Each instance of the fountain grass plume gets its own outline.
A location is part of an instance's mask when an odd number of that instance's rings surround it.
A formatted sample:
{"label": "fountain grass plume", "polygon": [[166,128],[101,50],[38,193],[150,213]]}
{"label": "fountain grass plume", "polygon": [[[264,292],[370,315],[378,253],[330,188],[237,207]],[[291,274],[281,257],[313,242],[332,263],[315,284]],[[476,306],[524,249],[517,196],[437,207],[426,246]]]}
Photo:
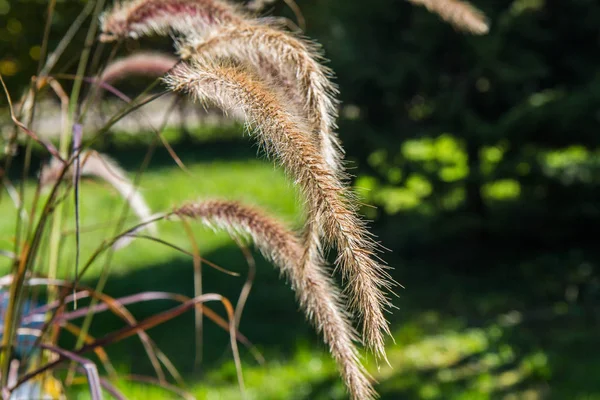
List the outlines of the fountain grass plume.
{"label": "fountain grass plume", "polygon": [[180,54],[184,59],[193,58],[215,59],[220,58],[231,58],[253,67],[261,78],[270,83],[273,88],[279,88],[291,99],[290,110],[300,108],[299,113],[308,120],[316,145],[322,152],[328,165],[337,173],[341,174],[343,170],[342,164],[343,152],[340,142],[335,132],[337,113],[337,89],[331,81],[332,72],[318,62],[322,59],[319,47],[315,44],[297,37],[290,33],[269,25],[256,24],[239,27],[226,27],[216,30],[205,36],[195,36],[187,37],[178,45]]}
{"label": "fountain grass plume", "polygon": [[343,379],[353,399],[368,400],[376,397],[366,372],[360,363],[354,343],[356,335],[340,302],[343,298],[328,275],[324,273],[323,265],[310,263],[306,264],[300,263],[304,249],[302,244],[294,234],[279,222],[258,210],[232,201],[209,200],[185,204],[175,209],[173,213],[180,217],[197,220],[213,228],[226,230],[233,236],[240,239],[250,237],[261,253],[275,264],[290,282],[303,312],[321,334],[337,364]]}
{"label": "fountain grass plume", "polygon": [[124,2],[117,2],[114,7],[101,16],[101,41],[108,42],[128,38],[136,39],[142,36],[146,36],[151,34],[166,35],[173,33],[186,35],[204,33],[216,27],[226,25],[238,25],[244,22],[245,12],[241,7],[223,0],[135,0]]}
{"label": "fountain grass plume", "polygon": [[[287,172],[301,188],[307,204],[307,226],[318,226],[327,245],[336,247],[338,251],[337,264],[348,283],[350,310],[357,311],[363,322],[363,340],[379,357],[385,357],[384,334],[391,334],[383,311],[392,305],[385,292],[394,284],[384,266],[376,260],[377,245],[357,215],[354,204],[347,188],[331,170],[307,133],[309,129],[306,121],[289,112],[282,99],[249,70],[224,63],[194,61],[190,64],[179,64],[164,79],[168,86],[176,91],[188,93],[202,102],[215,104],[226,111],[240,110],[246,117],[246,123],[266,152],[280,162]],[[307,262],[314,257],[304,257]]]}
{"label": "fountain grass plume", "polygon": [[476,35],[483,35],[489,33],[489,25],[485,16],[482,12],[467,2],[460,0],[407,0],[414,4],[425,7],[429,11],[437,15],[444,20],[451,24],[458,29]]}

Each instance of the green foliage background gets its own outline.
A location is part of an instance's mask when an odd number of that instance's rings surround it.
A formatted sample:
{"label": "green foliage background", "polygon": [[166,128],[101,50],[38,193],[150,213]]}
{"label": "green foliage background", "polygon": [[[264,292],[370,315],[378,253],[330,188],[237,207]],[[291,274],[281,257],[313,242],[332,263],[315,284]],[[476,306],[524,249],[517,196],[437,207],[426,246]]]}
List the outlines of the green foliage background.
{"label": "green foliage background", "polygon": [[[364,202],[378,207],[363,209],[383,244],[393,251],[383,256],[395,268],[394,277],[406,286],[395,303],[400,307],[392,317],[398,347],[390,352],[395,371],[380,377],[380,390],[390,398],[579,398],[600,398],[600,357],[598,353],[600,290],[598,244],[600,217],[600,3],[596,0],[523,0],[475,2],[491,19],[491,33],[483,37],[464,36],[422,9],[401,0],[346,1],[342,0],[298,1],[307,21],[306,35],[322,43],[340,89],[342,103],[339,132],[345,147],[355,186]],[[27,85],[37,66],[47,2],[0,0],[0,69],[14,98]],[[50,37],[53,48],[85,2],[59,1]],[[83,39],[77,35],[57,70],[72,73]],[[306,367],[300,350],[292,359],[290,377],[280,370],[284,381]],[[282,1],[269,8],[275,14],[294,18]],[[331,398],[344,395],[339,392],[317,391],[305,398]],[[128,43],[122,53],[133,51],[145,44]],[[431,354],[447,354],[437,363]],[[271,338],[262,342],[274,346],[278,340]]]}

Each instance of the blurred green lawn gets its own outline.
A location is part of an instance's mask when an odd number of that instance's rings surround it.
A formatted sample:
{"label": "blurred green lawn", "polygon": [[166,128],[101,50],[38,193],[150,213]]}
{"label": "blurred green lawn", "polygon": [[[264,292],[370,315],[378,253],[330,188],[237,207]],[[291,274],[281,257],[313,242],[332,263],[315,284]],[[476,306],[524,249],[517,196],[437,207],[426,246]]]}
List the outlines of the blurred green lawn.
{"label": "blurred green lawn", "polygon": [[[390,365],[376,365],[370,356],[365,359],[369,370],[379,383],[377,389],[385,399],[600,399],[600,337],[597,324],[581,310],[564,302],[538,303],[514,270],[485,280],[457,275],[442,265],[409,265],[396,254],[386,253],[384,258],[397,269],[395,277],[405,285],[394,302],[398,308],[391,317],[395,343],[390,339],[388,348]],[[260,366],[245,347],[240,347],[245,381],[250,399],[343,399],[347,396],[326,350],[298,310],[292,292],[274,268],[256,255],[258,272],[239,328],[257,347],[268,361]],[[218,197],[239,200],[260,206],[295,227],[301,226],[300,206],[292,186],[272,163],[255,157],[255,149],[249,143],[236,141],[175,147],[190,173],[180,170],[163,150],[159,150],[141,179],[140,189],[154,212],[164,211],[187,200]],[[236,399],[239,395],[227,333],[207,320],[204,331],[203,361],[199,368],[194,367],[194,320],[191,312],[149,331],[150,335],[184,375],[189,390],[201,399]],[[117,298],[143,291],[167,291],[193,296],[193,266],[190,258],[158,243],[139,239],[113,257],[106,293]],[[81,187],[82,260],[86,260],[103,239],[112,236],[124,202],[112,188],[101,182],[85,179]],[[204,291],[223,294],[235,303],[245,279],[247,268],[242,254],[227,235],[198,227],[194,231],[202,256],[223,267],[240,273],[239,277],[230,276],[203,265]],[[119,373],[152,374],[152,369],[137,336],[106,348]],[[14,206],[4,194],[0,203],[0,248],[10,248],[15,225]],[[177,398],[160,388],[123,381],[118,386],[131,399]],[[190,251],[191,246],[180,222],[160,222],[160,238]],[[133,176],[145,155],[137,146],[125,146],[110,152]],[[73,218],[65,226],[64,249],[60,272],[67,276],[74,270]],[[123,326],[122,321],[105,312],[94,319],[92,333],[96,338]],[[129,308],[139,320],[175,305],[163,301],[134,305]],[[86,277],[85,284],[94,286],[99,276],[103,259],[99,259]],[[47,244],[42,244],[39,272],[46,270]],[[32,196],[34,184],[32,179],[27,185],[28,201]],[[88,398],[83,390],[73,394],[73,398]],[[6,273],[9,266],[2,259],[1,272]],[[224,315],[220,306],[214,302],[212,308]],[[65,347],[73,342],[64,334]]]}

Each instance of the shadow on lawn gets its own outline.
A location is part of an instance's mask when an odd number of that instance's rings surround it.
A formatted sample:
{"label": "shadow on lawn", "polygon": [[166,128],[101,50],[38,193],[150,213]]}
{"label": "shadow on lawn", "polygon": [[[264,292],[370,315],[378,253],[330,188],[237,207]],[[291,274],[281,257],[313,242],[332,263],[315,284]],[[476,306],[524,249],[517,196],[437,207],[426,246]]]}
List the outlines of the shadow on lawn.
{"label": "shadow on lawn", "polygon": [[[477,274],[470,272],[461,275],[454,270],[416,261],[389,260],[408,289],[401,289],[395,303],[400,309],[391,316],[396,345],[389,345],[389,356],[392,367],[371,365],[370,370],[379,382],[378,389],[384,399],[577,398],[600,394],[600,358],[595,350],[600,346],[600,325],[596,305],[574,301],[568,302],[556,296],[568,282],[562,282],[559,276],[548,273],[542,283],[531,270],[551,269],[553,263],[570,263],[574,255],[570,254],[552,254],[519,263],[510,271],[497,268]],[[324,347],[297,309],[292,291],[273,268],[256,254],[258,264],[256,279],[242,318],[241,331],[260,348],[267,360],[284,362],[291,359],[300,346],[324,351]],[[227,333],[209,321],[205,322],[204,357],[200,371],[194,369],[194,331],[193,312],[188,313],[148,332],[191,383],[205,379],[204,371],[218,370],[221,364],[231,360]],[[191,260],[176,258],[169,262],[111,278],[106,289],[111,296],[123,296],[142,291],[162,290],[193,296]],[[204,265],[204,291],[224,294],[234,303],[244,280],[245,262],[236,246],[228,246],[205,256],[212,262],[242,273],[242,277],[231,277]],[[108,349],[115,364],[128,366],[135,373],[152,374],[152,370],[138,338],[131,338]],[[310,395],[290,394],[291,398],[329,399],[342,397],[337,376],[331,373],[311,383]],[[155,302],[130,307],[135,316],[140,319],[173,306],[173,302]],[[123,325],[119,320],[106,313],[95,319],[93,334],[97,336]],[[248,366],[257,364],[242,346],[241,354]],[[235,377],[229,373],[224,379],[235,387]],[[556,286],[543,296],[541,286]],[[210,306],[223,315],[222,308],[217,302]]]}
{"label": "shadow on lawn", "polygon": [[[240,330],[260,348],[265,350],[265,357],[270,353],[287,356],[292,354],[297,339],[318,340],[297,310],[293,293],[271,265],[257,256],[257,277],[244,311]],[[141,270],[109,278],[106,291],[109,295],[117,297],[144,291],[165,291],[193,297],[193,269],[191,259],[175,258],[168,263],[149,266]],[[175,365],[185,373],[193,373],[194,351],[194,313],[190,312],[152,330],[150,334],[172,359]],[[242,273],[240,277],[229,276],[206,265],[203,266],[203,293],[218,293],[227,297],[234,305],[244,282],[247,268],[240,250],[233,245],[203,256],[227,269]],[[201,369],[210,370],[217,364],[231,359],[228,333],[205,318],[204,357]],[[132,363],[137,373],[152,373],[151,369],[139,340],[132,338],[124,342],[123,348],[127,348],[126,355],[116,350],[120,344],[114,346],[115,363],[119,364],[121,356],[125,356],[127,363]],[[174,306],[174,302],[158,301],[129,306],[136,318],[140,319]],[[97,335],[122,326],[122,321],[104,312],[95,319],[93,332]],[[207,305],[222,315],[226,315],[220,302],[212,302]],[[255,363],[247,351],[241,346],[242,357],[251,363]]]}

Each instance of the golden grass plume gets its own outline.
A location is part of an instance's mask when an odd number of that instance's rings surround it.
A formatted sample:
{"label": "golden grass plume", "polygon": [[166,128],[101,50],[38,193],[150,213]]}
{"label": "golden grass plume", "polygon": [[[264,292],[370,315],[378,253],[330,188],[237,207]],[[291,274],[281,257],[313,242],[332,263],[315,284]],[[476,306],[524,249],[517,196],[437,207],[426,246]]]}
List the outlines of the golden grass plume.
{"label": "golden grass plume", "polygon": [[245,12],[238,6],[223,0],[134,0],[123,2],[117,2],[113,8],[101,16],[101,33],[100,40],[106,42],[128,38],[134,39],[154,33],[165,36],[172,33],[189,34],[199,34],[204,33],[216,27],[228,24],[236,25],[243,22]]}
{"label": "golden grass plume", "polygon": [[192,36],[185,39],[179,46],[179,52],[182,58],[202,58],[206,59],[231,58],[253,67],[261,77],[270,83],[273,88],[278,88],[300,108],[299,112],[306,117],[312,129],[316,145],[322,151],[328,165],[336,172],[342,171],[341,161],[343,152],[338,138],[335,133],[337,113],[336,88],[330,80],[331,71],[318,62],[321,57],[317,46],[272,26],[255,24],[236,27],[226,27],[213,31],[206,37]]}
{"label": "golden grass plume", "polygon": [[424,7],[431,12],[438,15],[444,20],[461,30],[470,33],[478,35],[488,34],[489,30],[489,25],[485,16],[481,11],[465,1],[459,0],[407,0],[412,3]]}
{"label": "golden grass plume", "polygon": [[[340,267],[348,284],[351,309],[357,311],[363,322],[363,340],[378,356],[385,357],[384,334],[390,333],[384,312],[391,304],[384,291],[390,287],[392,282],[383,265],[376,261],[376,244],[357,215],[349,199],[349,191],[331,170],[307,133],[307,122],[288,111],[279,97],[251,72],[239,66],[231,66],[224,63],[195,61],[191,64],[179,64],[163,79],[173,90],[189,93],[198,100],[214,104],[226,111],[241,110],[249,127],[254,128],[256,138],[269,154],[275,157],[301,188],[308,205],[308,226],[318,226],[328,246],[336,246],[339,254],[336,265]],[[312,257],[306,257],[308,262]]]}
{"label": "golden grass plume", "polygon": [[222,229],[239,238],[250,236],[261,253],[276,265],[291,283],[301,308],[308,319],[312,321],[318,332],[322,333],[323,338],[336,362],[345,383],[353,399],[362,400],[375,398],[375,393],[361,364],[354,344],[355,334],[339,301],[341,296],[331,279],[323,272],[323,266],[315,264],[299,264],[304,250],[302,244],[295,235],[279,222],[256,209],[235,202],[218,200],[209,200],[184,205],[175,209],[174,214],[180,217],[192,218],[212,227]]}

